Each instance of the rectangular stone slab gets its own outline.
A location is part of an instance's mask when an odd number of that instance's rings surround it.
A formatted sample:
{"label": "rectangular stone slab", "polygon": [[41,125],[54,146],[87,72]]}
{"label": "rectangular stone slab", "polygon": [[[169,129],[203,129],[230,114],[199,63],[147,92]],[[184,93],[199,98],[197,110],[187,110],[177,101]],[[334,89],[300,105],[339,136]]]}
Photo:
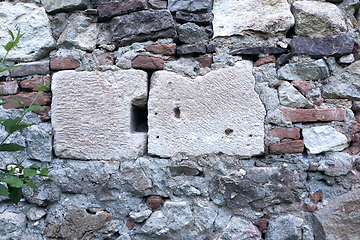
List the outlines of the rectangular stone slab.
{"label": "rectangular stone slab", "polygon": [[144,105],[147,97],[147,76],[146,72],[138,70],[126,70],[99,72],[100,71],[85,72],[78,72],[71,70],[58,72],[53,75],[52,86],[53,99],[52,100],[52,123],[54,131],[54,150],[57,157],[64,158],[88,160],[110,160],[133,159],[144,154],[146,147],[146,132],[135,132],[131,127],[131,110],[133,104]]}
{"label": "rectangular stone slab", "polygon": [[148,109],[149,113],[148,118],[149,129],[148,136],[148,154],[164,157],[170,157],[182,152],[188,155],[198,155],[216,153],[222,153],[230,155],[249,156],[261,154],[264,150],[264,125],[265,109],[254,89],[255,80],[252,74],[252,63],[248,61],[237,62],[235,66],[210,72],[206,75],[194,79],[185,77],[169,71],[158,71],[153,74],[149,96]]}

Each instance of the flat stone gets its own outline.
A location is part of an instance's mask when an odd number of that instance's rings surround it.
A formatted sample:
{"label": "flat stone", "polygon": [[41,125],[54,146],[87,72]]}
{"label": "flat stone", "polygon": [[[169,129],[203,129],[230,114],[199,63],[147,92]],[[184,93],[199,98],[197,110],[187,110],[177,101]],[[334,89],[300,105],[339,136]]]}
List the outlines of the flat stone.
{"label": "flat stone", "polygon": [[175,17],[176,21],[180,23],[192,22],[197,24],[200,25],[208,25],[212,22],[213,18],[213,17],[211,13],[206,13],[198,14],[185,12],[177,11]]}
{"label": "flat stone", "polygon": [[[20,101],[24,102],[25,107],[31,106],[30,105],[38,93],[36,92],[30,92],[32,93],[17,94],[13,96],[17,97]],[[42,106],[49,105],[51,102],[50,98],[43,92],[39,94],[39,95],[34,102],[33,105],[40,105]],[[22,108],[22,106],[11,98],[10,96],[5,96],[1,99],[5,102],[9,102],[3,105],[4,109],[17,108]]]}
{"label": "flat stone", "polygon": [[[20,87],[23,89],[21,90],[37,92],[38,90],[38,85],[43,86],[43,84],[49,82],[50,80],[50,78],[48,77],[45,77],[41,78],[36,78],[26,79],[20,82]],[[51,91],[50,86],[50,85],[43,90],[46,92],[47,92]]]}
{"label": "flat stone", "polygon": [[[78,72],[71,70],[58,72],[53,75],[52,84],[53,101],[52,102],[52,122],[54,130],[54,149],[56,156],[64,158],[92,160],[108,160],[133,159],[144,154],[146,147],[146,123],[146,118],[141,118],[146,101],[147,95],[147,75],[144,71],[136,70],[108,71],[102,72],[95,71],[91,72]],[[71,85],[71,90],[67,87]]]}
{"label": "flat stone", "polygon": [[58,70],[69,70],[74,69],[80,67],[80,62],[74,60],[72,56],[69,56],[65,57],[56,57],[51,59],[50,62],[50,69],[53,70],[57,71]]}
{"label": "flat stone", "polygon": [[152,210],[148,209],[144,210],[139,211],[141,212],[135,212],[133,211],[129,213],[129,216],[134,222],[139,223],[144,222],[144,220],[148,219],[151,214],[152,214]]}
{"label": "flat stone", "polygon": [[46,75],[50,73],[49,64],[49,60],[42,60],[42,61],[27,63],[21,64],[21,66],[20,67],[15,69],[11,69],[11,76],[13,77],[17,77],[31,75],[36,75],[34,74],[42,75]]}
{"label": "flat stone", "polygon": [[148,104],[149,109],[148,118],[149,123],[148,144],[148,150],[149,154],[165,157],[171,157],[180,152],[191,155],[197,155],[221,152],[230,155],[251,156],[261,154],[264,150],[263,140],[264,136],[263,125],[265,114],[265,109],[254,89],[255,80],[252,74],[252,63],[248,61],[236,62],[234,67],[213,71],[204,76],[193,79],[185,77],[169,71],[160,71],[153,73]]}
{"label": "flat stone", "polygon": [[282,81],[278,89],[280,102],[281,105],[294,108],[309,108],[313,107],[313,104],[308,100],[294,87],[288,82],[286,81]]}
{"label": "flat stone", "polygon": [[199,231],[199,232],[203,232],[207,230],[212,228],[213,225],[218,214],[214,209],[205,205],[197,203],[196,202],[193,206],[194,220],[194,224]]}
{"label": "flat stone", "polygon": [[310,63],[294,64],[287,64],[283,67],[278,70],[278,76],[280,79],[289,80],[319,80],[327,78],[331,75],[328,68],[324,60],[321,59]]}
{"label": "flat stone", "polygon": [[196,59],[199,63],[200,68],[204,68],[206,67],[211,68],[211,64],[213,63],[213,59],[211,57],[199,56],[201,57],[197,57]]}
{"label": "flat stone", "polygon": [[333,56],[338,57],[344,55],[349,54],[353,52],[354,44],[354,40],[351,35],[345,34],[344,35],[340,35],[324,37],[310,37],[294,36],[291,42],[291,47],[294,54],[305,54],[316,57],[327,56]]}
{"label": "flat stone", "polygon": [[110,30],[112,34],[112,42],[118,47],[128,45],[134,42],[139,42],[151,40],[155,40],[159,38],[173,38],[176,34],[174,21],[170,12],[166,10],[159,10],[155,11],[151,10],[146,10],[144,11],[134,12],[126,15],[114,17],[110,23]]}
{"label": "flat stone", "polygon": [[163,60],[159,58],[147,56],[139,56],[132,60],[132,67],[136,69],[153,70],[162,70],[164,67],[164,60]]}
{"label": "flat stone", "polygon": [[66,11],[70,11],[80,9],[86,9],[89,4],[90,6],[90,0],[70,0],[66,1],[60,0],[41,0],[41,2],[43,6],[48,13],[53,13],[66,10]]}
{"label": "flat stone", "polygon": [[297,127],[294,127],[290,128],[275,128],[268,131],[267,135],[270,137],[275,137],[280,139],[278,140],[289,139],[293,139],[295,140],[300,138],[300,129]]}
{"label": "flat stone", "polygon": [[263,46],[261,47],[250,47],[232,50],[229,54],[234,55],[251,55],[268,54],[279,54],[287,52],[287,49],[285,49],[277,47],[271,47]]}
{"label": "flat stone", "polygon": [[236,216],[235,216],[231,218],[231,220],[218,239],[221,240],[240,240],[238,239],[247,240],[260,240],[261,238],[261,232],[249,221]]}
{"label": "flat stone", "polygon": [[298,217],[294,216],[290,214],[287,214],[279,217],[273,220],[270,220],[269,223],[266,236],[266,239],[271,240],[301,239],[302,239],[303,233],[303,228],[304,220]]}
{"label": "flat stone", "polygon": [[18,84],[17,81],[12,81],[8,82],[1,82],[0,89],[0,95],[12,95],[16,94],[20,92],[20,89]]}
{"label": "flat stone", "polygon": [[167,1],[161,0],[149,0],[148,2],[152,8],[157,9],[166,9],[167,7]]}
{"label": "flat stone", "polygon": [[241,1],[231,0],[215,0],[213,6],[212,12],[214,16],[213,25],[214,33],[214,37],[223,37],[235,35],[240,35],[247,31],[253,31],[266,33],[287,32],[294,24],[294,18],[291,12],[289,3],[285,0],[280,0],[275,2],[271,0],[245,0]]}
{"label": "flat stone", "polygon": [[97,5],[98,14],[100,19],[103,20],[108,20],[115,16],[122,15],[137,11],[148,9],[147,1],[145,0],[132,0],[124,1],[118,0],[112,1],[100,1],[100,4]]}
{"label": "flat stone", "polygon": [[176,44],[174,43],[170,44],[161,44],[147,45],[143,48],[146,48],[144,49],[155,54],[159,54],[166,55],[170,56],[175,55],[176,51]]}
{"label": "flat stone", "polygon": [[168,9],[172,12],[182,11],[189,12],[197,12],[202,11],[202,12],[210,10],[212,2],[211,0],[168,0]]}
{"label": "flat stone", "polygon": [[328,121],[345,121],[346,111],[345,109],[336,108],[334,109],[294,109],[296,110],[284,109],[282,111],[284,115],[285,119],[285,120],[293,122],[307,122]]}
{"label": "flat stone", "polygon": [[209,37],[205,30],[196,24],[194,23],[189,22],[181,25],[177,27],[177,31],[178,35],[180,41],[186,44],[193,44],[198,42],[202,42],[206,41]]}
{"label": "flat stone", "polygon": [[274,55],[270,55],[270,56],[264,58],[260,58],[254,63],[254,67],[259,67],[265,64],[270,63],[275,63],[276,61],[276,57]]}
{"label": "flat stone", "polygon": [[44,216],[46,215],[46,210],[45,212],[44,208],[38,207],[32,207],[27,213],[26,215],[28,219],[33,220],[31,221],[36,221],[40,219]]}
{"label": "flat stone", "polygon": [[183,45],[176,48],[176,50],[177,54],[180,55],[197,54],[206,54],[207,52],[206,46],[202,45]]}
{"label": "flat stone", "polygon": [[304,150],[304,142],[301,140],[295,140],[293,141],[288,141],[276,144],[270,144],[269,146],[271,155],[272,154],[277,154],[296,153],[302,153]]}
{"label": "flat stone", "polygon": [[0,227],[1,225],[0,231],[0,235],[9,239],[14,238],[12,239],[16,238],[15,239],[22,235],[22,233],[26,230],[27,226],[27,223],[25,214],[21,213],[16,213],[8,211],[5,211],[0,214]]}
{"label": "flat stone", "polygon": [[339,35],[347,31],[347,27],[342,13],[340,9],[334,4],[327,2],[300,1],[295,1],[292,6],[292,11],[294,15],[295,19],[295,31],[296,35],[305,36],[322,37],[326,36]]}
{"label": "flat stone", "polygon": [[[2,23],[11,23],[10,29],[16,34],[16,30],[13,26],[21,26],[21,32],[26,34],[21,38],[17,47],[12,50],[7,57],[7,61],[15,61],[19,62],[28,61],[35,61],[44,57],[52,50],[55,48],[55,42],[52,36],[48,18],[43,7],[39,7],[35,4],[29,3],[20,3],[14,4],[10,2],[0,2],[0,18]],[[11,38],[6,27],[2,27],[0,31],[0,36],[2,36],[0,43],[1,45],[5,45]],[[5,54],[5,50],[2,46],[0,49],[0,56],[2,59]]]}
{"label": "flat stone", "polygon": [[304,143],[309,153],[313,154],[317,154],[322,152],[333,151],[341,151],[347,147],[348,145],[346,136],[339,132],[338,132],[333,128],[329,126],[319,126],[317,127],[304,128],[303,131]]}

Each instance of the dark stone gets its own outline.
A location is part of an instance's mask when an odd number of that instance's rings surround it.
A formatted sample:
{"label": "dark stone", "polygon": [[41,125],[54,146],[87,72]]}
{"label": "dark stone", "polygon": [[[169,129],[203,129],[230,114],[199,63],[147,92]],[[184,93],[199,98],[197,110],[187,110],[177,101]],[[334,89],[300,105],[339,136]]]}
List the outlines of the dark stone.
{"label": "dark stone", "polygon": [[177,47],[177,54],[180,55],[197,54],[205,54],[207,53],[207,49],[206,46],[200,45],[185,45]]}
{"label": "dark stone", "polygon": [[291,46],[293,54],[305,54],[316,57],[327,56],[333,56],[338,57],[347,54],[352,53],[354,48],[354,40],[351,35],[346,34],[340,35],[324,37],[310,37],[294,36],[291,42]]}
{"label": "dark stone", "polygon": [[268,54],[272,54],[270,55],[277,54],[281,54],[287,52],[287,49],[285,49],[277,47],[271,47],[264,46],[260,47],[252,47],[237,49],[230,51],[230,53],[228,54],[235,55],[251,55]]}
{"label": "dark stone", "polygon": [[101,2],[100,4],[96,4],[98,5],[97,9],[100,20],[108,20],[115,16],[123,15],[126,14],[137,11],[148,9],[147,1],[145,0],[128,0],[126,1],[94,1],[98,3]]}
{"label": "dark stone", "polygon": [[215,52],[217,45],[215,44],[210,44],[206,45],[206,52],[209,53],[215,53]]}
{"label": "dark stone", "polygon": [[139,42],[151,40],[155,40],[159,38],[172,38],[176,36],[175,26],[174,21],[169,11],[165,10],[160,10],[156,11],[150,10],[136,12],[121,16],[113,18],[110,24],[110,31],[112,35],[112,41],[117,47],[124,46],[130,44],[134,42]]}
{"label": "dark stone", "polygon": [[170,172],[172,176],[183,176],[181,175],[190,176],[196,176],[200,173],[198,169],[192,167],[186,166],[173,166],[175,167],[170,167]]}
{"label": "dark stone", "polygon": [[263,231],[267,230],[268,223],[268,219],[264,218],[262,218],[254,222],[254,225],[258,227],[260,231]]}
{"label": "dark stone", "polygon": [[97,9],[87,9],[83,12],[87,15],[98,15],[98,13]]}
{"label": "dark stone", "polygon": [[285,53],[287,54],[283,54],[276,60],[275,64],[277,68],[278,67],[285,65],[293,55],[292,53]]}
{"label": "dark stone", "polygon": [[356,61],[360,59],[360,44],[355,42],[354,45],[353,53],[354,57],[355,62]]}
{"label": "dark stone", "polygon": [[191,22],[195,23],[199,25],[208,25],[212,22],[213,18],[213,17],[211,13],[206,13],[200,14],[190,13],[178,11],[175,16],[177,22],[182,23]]}
{"label": "dark stone", "polygon": [[201,56],[199,57],[196,58],[196,59],[199,63],[200,68],[204,68],[207,67],[211,68],[211,66],[213,62],[212,58],[211,57]]}
{"label": "dark stone", "polygon": [[47,60],[45,60],[41,61],[28,63],[23,63],[19,68],[13,69],[11,71],[11,77],[19,77],[24,76],[37,74],[41,75],[45,75],[50,73],[49,62],[51,61]]}
{"label": "dark stone", "polygon": [[78,193],[78,192],[74,186],[70,183],[63,183],[60,185],[62,192],[71,193]]}

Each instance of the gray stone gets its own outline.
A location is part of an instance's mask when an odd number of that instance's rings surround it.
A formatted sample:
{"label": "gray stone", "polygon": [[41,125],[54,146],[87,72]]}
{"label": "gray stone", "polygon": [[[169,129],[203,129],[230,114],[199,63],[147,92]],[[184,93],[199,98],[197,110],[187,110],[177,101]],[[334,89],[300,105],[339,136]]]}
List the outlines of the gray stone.
{"label": "gray stone", "polygon": [[278,70],[278,76],[280,79],[289,80],[319,80],[328,78],[330,75],[329,70],[324,60],[321,59],[310,63],[292,64],[287,64],[283,67]]}
{"label": "gray stone", "polygon": [[213,21],[214,37],[223,37],[243,34],[245,31],[253,31],[267,33],[285,32],[291,28],[294,24],[294,18],[290,10],[290,6],[286,0],[280,0],[275,2],[271,0],[247,0],[243,1],[229,0],[215,0],[213,7],[214,20]]}
{"label": "gray stone", "polygon": [[175,61],[169,61],[165,62],[164,67],[165,70],[167,70],[175,72],[188,76],[193,77],[197,75],[197,72],[199,68],[199,64],[194,58],[190,58],[182,57],[179,60]]}
{"label": "gray stone", "polygon": [[227,226],[223,231],[218,240],[260,240],[261,238],[261,233],[258,228],[253,225],[250,221],[235,216],[231,218],[231,220]]}
{"label": "gray stone", "polygon": [[79,9],[86,9],[89,4],[90,6],[90,0],[69,0],[65,1],[61,0],[41,0],[41,2],[43,6],[48,13],[52,13],[67,10],[65,11],[69,11]]}
{"label": "gray stone", "polygon": [[284,215],[277,218],[269,221],[266,237],[267,240],[289,240],[287,239],[299,240],[303,239],[303,233],[302,235],[303,230],[304,220],[298,217],[288,214],[289,215]]}
{"label": "gray stone", "polygon": [[7,211],[5,211],[0,214],[0,227],[1,225],[0,232],[0,237],[1,235],[3,239],[19,239],[19,236],[23,236],[22,235],[26,228],[26,218],[25,214],[21,213],[15,213]]}
{"label": "gray stone", "polygon": [[47,123],[44,123],[40,125],[34,125],[27,128],[22,131],[23,135],[25,138],[27,147],[26,150],[27,153],[31,160],[32,159],[39,160],[43,162],[51,162],[52,158],[52,129],[51,125]]}
{"label": "gray stone", "polygon": [[197,155],[221,152],[230,155],[252,156],[262,153],[264,149],[263,140],[264,136],[263,125],[265,114],[265,109],[254,89],[254,79],[252,75],[252,63],[248,61],[240,61],[233,67],[213,71],[204,76],[193,79],[183,77],[177,74],[166,71],[158,71],[152,76],[148,106],[149,110],[148,119],[149,126],[148,141],[148,154],[164,157],[171,157],[180,152],[191,155]]}
{"label": "gray stone", "polygon": [[112,35],[112,42],[118,47],[128,45],[138,41],[143,42],[141,41],[155,40],[159,38],[173,38],[176,34],[174,21],[172,17],[170,12],[166,10],[159,10],[157,11],[149,10],[131,13],[126,15],[116,17],[111,20],[110,25],[110,31]]}
{"label": "gray stone", "polygon": [[276,89],[269,87],[269,84],[265,82],[260,83],[256,84],[255,90],[259,95],[259,96],[265,107],[267,111],[276,109],[278,108],[280,103],[279,99],[278,92]]}
{"label": "gray stone", "polygon": [[354,62],[355,61],[354,54],[350,54],[348,55],[343,56],[339,59],[339,63],[348,64],[350,64]]}
{"label": "gray stone", "polygon": [[325,154],[324,159],[319,162],[318,171],[323,171],[326,175],[334,177],[345,175],[349,172],[350,172],[353,166],[354,159],[353,156],[346,154],[348,153],[340,152],[336,152],[332,153],[329,153]]}
{"label": "gray stone", "polygon": [[31,75],[39,74],[40,75],[45,75],[50,73],[49,62],[49,60],[43,60],[41,61],[28,63],[22,64],[21,65],[19,68],[13,69],[11,71],[11,76],[14,77],[24,76]]}
{"label": "gray stone", "polygon": [[290,83],[286,81],[282,81],[278,89],[280,102],[281,105],[294,108],[309,108],[313,107],[313,104],[308,100],[297,90]]}
{"label": "gray stone", "polygon": [[295,34],[303,36],[308,36],[321,37],[326,36],[339,35],[347,31],[347,27],[343,15],[340,9],[334,4],[326,2],[302,1],[295,1],[292,6],[292,11],[294,15],[295,19]]}
{"label": "gray stone", "polygon": [[188,196],[194,196],[201,195],[201,192],[197,189],[196,188],[189,185],[189,184],[185,184],[181,186],[179,186],[175,189],[174,194],[179,196],[183,195]]}
{"label": "gray stone", "polygon": [[201,25],[208,25],[212,22],[213,18],[212,14],[210,13],[197,14],[193,13],[189,13],[185,12],[177,11],[175,17],[177,22],[181,23],[192,22]]}
{"label": "gray stone", "polygon": [[167,7],[167,1],[165,0],[150,0],[147,2],[151,5],[150,6],[156,9],[166,9]]}
{"label": "gray stone", "polygon": [[113,17],[115,16],[122,15],[137,11],[148,9],[147,1],[145,0],[129,0],[125,1],[119,0],[113,0],[111,1],[102,1],[101,0],[99,4],[95,4],[97,5],[97,10],[99,17],[101,21],[109,20]]}
{"label": "gray stone", "polygon": [[46,210],[45,212],[44,208],[38,207],[32,207],[27,213],[26,215],[28,219],[33,220],[31,221],[36,221],[40,219],[44,216],[46,215]]}
{"label": "gray stone", "polygon": [[211,10],[211,6],[212,2],[211,0],[168,0],[168,9],[172,12],[180,11],[191,12],[197,12],[202,11],[202,12]]}
{"label": "gray stone", "polygon": [[[0,2],[0,18],[2,23],[10,23],[13,25],[8,27],[16,34],[16,30],[13,26],[19,26],[22,33],[26,33],[20,40],[18,46],[11,51],[7,57],[7,60],[12,61],[34,61],[40,59],[48,54],[52,50],[55,48],[55,42],[51,34],[49,22],[48,18],[43,8],[31,3],[20,3],[14,4],[10,2]],[[5,45],[11,39],[6,27],[2,27],[0,31],[0,36],[2,36],[0,40],[0,45]],[[0,56],[1,58],[6,54],[5,50],[2,46],[0,49]]]}
{"label": "gray stone", "polygon": [[317,154],[322,152],[333,151],[341,151],[348,146],[348,142],[347,137],[330,126],[318,126],[316,127],[304,128],[302,132],[305,146],[310,154]]}
{"label": "gray stone", "polygon": [[131,240],[131,237],[126,233],[124,234],[123,234],[119,237],[115,240]]}
{"label": "gray stone", "polygon": [[70,14],[62,12],[54,15],[48,15],[50,21],[51,31],[52,29],[52,34],[55,40],[59,40],[58,39],[63,31],[66,27],[67,23],[67,20]]}
{"label": "gray stone", "polygon": [[138,211],[133,211],[129,213],[129,217],[135,222],[140,223],[149,218],[152,213],[152,210],[150,208],[146,207],[139,207]]}
{"label": "gray stone", "polygon": [[196,54],[206,54],[206,52],[207,50],[205,45],[181,45],[183,46],[178,46],[176,49],[177,54],[181,56],[181,55]]}
{"label": "gray stone", "polygon": [[20,89],[18,84],[17,81],[12,81],[8,82],[1,82],[0,89],[0,95],[12,95],[16,94],[20,92]]}
{"label": "gray stone", "polygon": [[208,36],[205,30],[197,25],[197,24],[189,22],[181,25],[177,27],[177,31],[180,42],[181,40],[183,43],[190,44],[206,41],[208,38]]}
{"label": "gray stone", "polygon": [[[52,85],[53,100],[52,103],[52,121],[54,132],[54,147],[55,155],[64,158],[93,160],[97,159],[102,160],[109,160],[132,159],[144,154],[146,146],[146,132],[139,132],[147,119],[141,119],[141,116],[134,116],[145,103],[147,96],[147,74],[139,70],[120,70],[122,71],[90,72],[62,71],[53,74]],[[69,84],[73,87],[68,89]]]}
{"label": "gray stone", "polygon": [[202,232],[211,228],[212,228],[213,225],[217,216],[217,212],[211,208],[207,206],[205,206],[199,203],[195,203],[193,206],[194,222],[195,226],[198,228],[199,232]]}
{"label": "gray stone", "polygon": [[256,83],[268,82],[269,87],[277,87],[280,83],[277,74],[274,62],[269,64],[265,64],[259,67],[254,67],[253,72],[253,74],[255,78]]}

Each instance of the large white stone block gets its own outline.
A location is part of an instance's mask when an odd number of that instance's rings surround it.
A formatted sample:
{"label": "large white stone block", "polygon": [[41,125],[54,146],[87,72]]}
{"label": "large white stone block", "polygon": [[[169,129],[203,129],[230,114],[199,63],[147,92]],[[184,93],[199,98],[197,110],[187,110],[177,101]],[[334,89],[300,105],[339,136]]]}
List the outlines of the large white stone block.
{"label": "large white stone block", "polygon": [[[7,60],[20,61],[32,61],[37,60],[47,55],[52,50],[55,48],[55,42],[52,36],[50,28],[49,20],[43,7],[39,7],[35,4],[31,3],[19,3],[15,4],[8,2],[0,2],[0,45],[5,45],[11,38],[8,32],[7,27],[15,33],[17,31],[16,27],[20,27],[21,33],[26,33],[20,40],[19,45],[11,51],[7,57]],[[2,58],[6,52],[4,48],[0,46],[0,57]]]}
{"label": "large white stone block", "polygon": [[54,131],[54,147],[55,155],[61,158],[65,158],[91,160],[110,160],[133,159],[144,154],[146,150],[146,132],[138,132],[136,125],[136,112],[133,111],[134,106],[145,106],[147,95],[147,76],[146,72],[139,70],[120,70],[101,72],[97,71],[89,72],[64,71],[58,72],[53,75],[52,86],[53,100],[52,98],[52,123]]}
{"label": "large white stone block", "polygon": [[214,0],[213,10],[214,18],[213,23],[214,37],[223,36],[239,35],[246,31],[254,31],[268,33],[284,32],[290,29],[294,24],[294,18],[290,10],[290,6],[286,0]]}
{"label": "large white stone block", "polygon": [[148,122],[149,126],[148,139],[148,150],[149,154],[165,157],[170,157],[180,153],[191,155],[197,155],[215,153],[222,153],[230,155],[250,156],[264,153],[264,125],[265,109],[254,89],[255,80],[252,74],[252,63],[248,61],[240,61],[233,67],[213,71],[204,76],[193,79],[168,71],[158,71],[153,74],[149,96],[148,109]]}

